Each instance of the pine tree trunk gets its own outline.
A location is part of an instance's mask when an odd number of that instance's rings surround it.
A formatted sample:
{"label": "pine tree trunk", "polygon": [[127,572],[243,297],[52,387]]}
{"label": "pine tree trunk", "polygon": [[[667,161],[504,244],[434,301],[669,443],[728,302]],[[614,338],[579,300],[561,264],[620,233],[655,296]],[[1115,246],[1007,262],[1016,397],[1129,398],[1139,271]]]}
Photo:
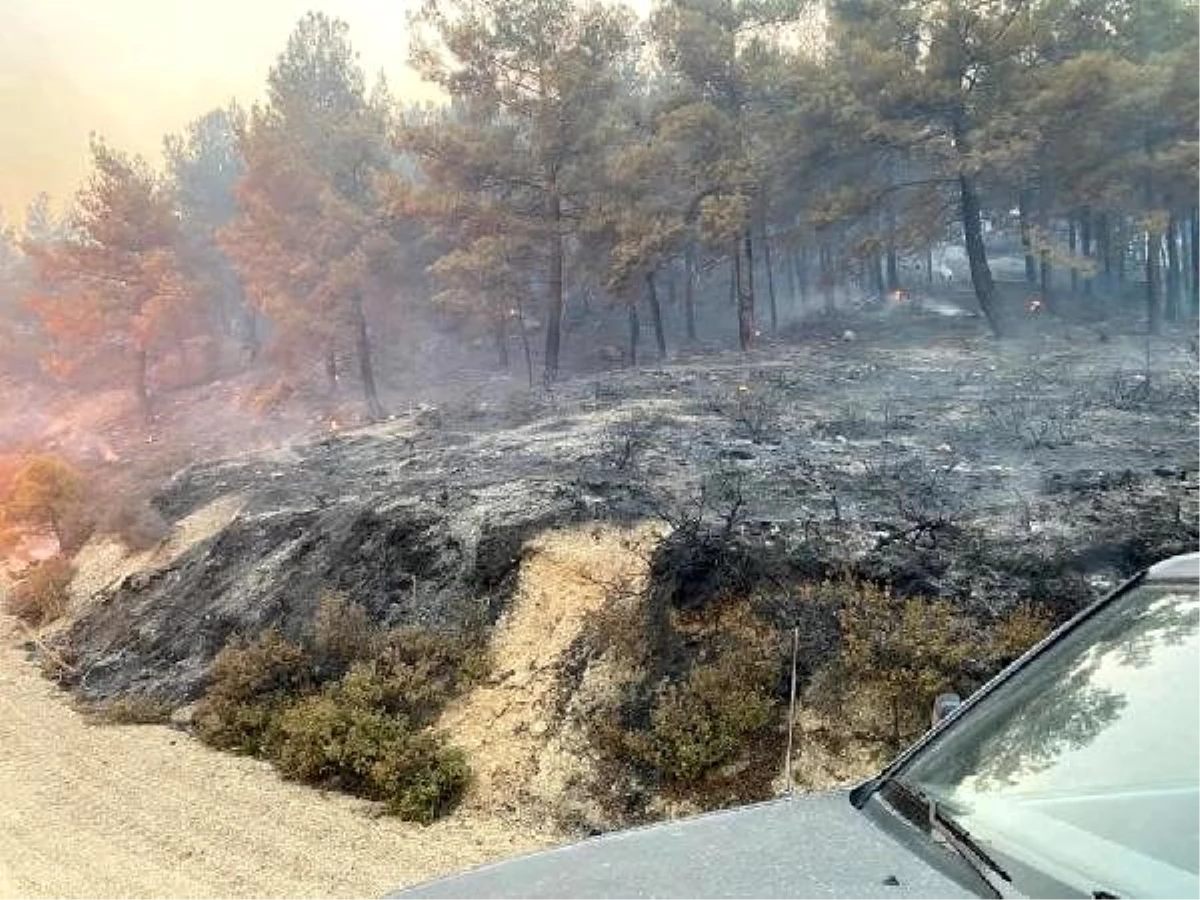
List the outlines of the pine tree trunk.
{"label": "pine tree trunk", "polygon": [[1162,310],[1159,297],[1161,276],[1159,268],[1159,255],[1161,247],[1161,237],[1155,229],[1151,228],[1146,231],[1146,291],[1145,295],[1147,326],[1150,334],[1159,335],[1162,329]]}
{"label": "pine tree trunk", "polygon": [[1181,255],[1178,247],[1179,223],[1175,212],[1170,213],[1166,234],[1167,264],[1166,280],[1165,317],[1167,321],[1173,323],[1179,321],[1182,304],[1182,284]]}
{"label": "pine tree trunk", "polygon": [[666,360],[667,348],[661,307],[656,288],[655,273],[651,271],[646,273],[645,279],[647,291],[647,298],[655,334],[656,343],[660,360]]}
{"label": "pine tree trunk", "polygon": [[697,341],[695,307],[695,293],[696,271],[695,250],[693,245],[689,244],[685,252],[685,269],[684,302],[686,337],[689,342]]}
{"label": "pine tree trunk", "polygon": [[252,364],[256,361],[261,348],[261,342],[258,331],[258,317],[254,307],[244,301],[241,307],[242,332],[242,352],[248,364]]}
{"label": "pine tree trunk", "polygon": [[327,348],[325,355],[324,363],[328,386],[331,393],[335,392],[338,384],[339,376],[336,353],[332,348]]}
{"label": "pine tree trunk", "polygon": [[746,289],[746,282],[753,278],[749,271],[752,265],[752,258],[743,259],[743,250],[749,251],[749,242],[744,236],[743,239],[735,242],[733,250],[734,264],[734,275],[733,279],[738,326],[739,347],[743,351],[749,350],[753,343],[753,320],[752,291]]}
{"label": "pine tree trunk", "polygon": [[1191,257],[1190,222],[1191,216],[1190,212],[1185,212],[1177,224],[1179,244],[1180,296],[1180,315],[1185,318],[1189,315],[1191,294],[1193,283],[1190,263]]}
{"label": "pine tree trunk", "polygon": [[144,425],[150,425],[153,419],[148,388],[148,352],[144,349],[138,349],[135,354],[133,376],[133,388],[139,414]]}
{"label": "pine tree trunk", "polygon": [[1117,285],[1119,290],[1123,289],[1126,279],[1126,266],[1128,245],[1131,239],[1125,229],[1125,224],[1122,218],[1118,218],[1114,228],[1115,272]]}
{"label": "pine tree trunk", "polygon": [[548,197],[546,213],[551,231],[548,282],[547,313],[543,381],[547,387],[558,379],[560,364],[561,333],[564,304],[564,254],[561,230],[561,200],[556,189],[552,188]]}
{"label": "pine tree trunk", "polygon": [[1191,287],[1191,309],[1192,315],[1200,315],[1200,207],[1193,207],[1191,215],[1190,226]]}
{"label": "pine tree trunk", "polygon": [[1112,238],[1109,214],[1106,212],[1099,215],[1097,225],[1096,248],[1100,258],[1103,275],[1102,284],[1106,290],[1111,290],[1113,269],[1112,262]]}
{"label": "pine tree trunk", "polygon": [[356,292],[352,297],[351,311],[355,329],[356,347],[360,368],[361,381],[369,418],[374,422],[384,418],[385,414],[378,395],[370,346],[367,324],[361,298]]}
{"label": "pine tree trunk", "polygon": [[1053,273],[1049,250],[1042,250],[1040,254],[1039,279],[1040,288],[1039,293],[1044,307],[1048,312],[1051,308],[1052,302],[1051,298],[1052,294]]}
{"label": "pine tree trunk", "polygon": [[1030,220],[1031,190],[1027,188],[1021,190],[1018,195],[1018,201],[1020,240],[1024,253],[1025,276],[1027,284],[1032,288],[1038,284],[1038,272],[1037,261],[1032,251],[1031,228]]}
{"label": "pine tree trunk", "polygon": [[1069,254],[1071,258],[1070,273],[1071,295],[1073,298],[1077,296],[1079,283],[1076,261],[1077,239],[1077,231],[1076,220],[1069,216],[1068,219],[1068,244]]}
{"label": "pine tree trunk", "polygon": [[764,226],[762,236],[763,253],[768,294],[771,330],[775,334],[778,330],[778,323],[777,300],[774,279],[770,242]]}
{"label": "pine tree trunk", "polygon": [[1002,337],[1002,330],[998,317],[996,290],[988,262],[982,232],[980,205],[973,178],[964,172],[959,174],[960,192],[960,205],[966,250],[974,291],[981,310],[994,335]]}
{"label": "pine tree trunk", "polygon": [[1039,252],[1039,293],[1044,310],[1051,311],[1055,305],[1055,300],[1053,288],[1053,273],[1050,244],[1051,240],[1051,232],[1047,198],[1044,191],[1039,191],[1038,200],[1038,221],[1041,232],[1041,248]]}
{"label": "pine tree trunk", "polygon": [[1093,240],[1092,215],[1090,207],[1084,207],[1081,216],[1081,252],[1084,258],[1088,260],[1089,269],[1083,274],[1083,296],[1091,298],[1093,285],[1092,265],[1091,261],[1094,256]]}
{"label": "pine tree trunk", "polygon": [[927,248],[926,253],[926,279],[928,287],[932,287],[934,283],[933,263],[932,248]]}
{"label": "pine tree trunk", "polygon": [[886,255],[886,274],[887,288],[890,293],[899,290],[901,286],[898,271],[898,259],[896,250],[894,244],[889,243]]}
{"label": "pine tree trunk", "polygon": [[786,283],[789,299],[789,309],[796,310],[798,295],[798,286],[796,274],[796,269],[792,255],[785,246],[783,260],[783,269],[786,279]]}
{"label": "pine tree trunk", "polygon": [[1148,163],[1144,185],[1144,195],[1145,209],[1149,218],[1145,237],[1146,265],[1146,291],[1145,296],[1148,333],[1156,335],[1161,333],[1161,323],[1162,313],[1160,295],[1161,273],[1159,269],[1159,254],[1161,246],[1161,236],[1154,227],[1155,205],[1155,188],[1153,180],[1153,152],[1149,133],[1145,133],[1144,140]]}
{"label": "pine tree trunk", "polygon": [[524,304],[518,291],[515,300],[518,317],[517,321],[527,373],[528,386],[531,390],[534,386],[534,372],[532,352],[524,310]]}
{"label": "pine tree trunk", "polygon": [[872,286],[880,303],[885,302],[886,298],[884,266],[884,262],[883,257],[877,254],[872,254],[870,263]]}
{"label": "pine tree trunk", "polygon": [[835,292],[835,281],[833,269],[832,252],[827,243],[823,243],[820,249],[820,278],[824,295],[824,305],[826,313],[831,315],[836,311]]}
{"label": "pine tree trunk", "polygon": [[493,337],[498,358],[499,368],[506,370],[510,367],[510,358],[509,354],[507,320],[502,316],[497,316],[493,324]]}
{"label": "pine tree trunk", "polygon": [[630,366],[635,367],[638,365],[638,349],[640,341],[640,321],[635,298],[628,303],[629,343],[629,360]]}
{"label": "pine tree trunk", "polygon": [[801,307],[806,307],[808,303],[809,287],[809,279],[808,252],[806,246],[800,246],[794,260],[798,291],[798,296]]}

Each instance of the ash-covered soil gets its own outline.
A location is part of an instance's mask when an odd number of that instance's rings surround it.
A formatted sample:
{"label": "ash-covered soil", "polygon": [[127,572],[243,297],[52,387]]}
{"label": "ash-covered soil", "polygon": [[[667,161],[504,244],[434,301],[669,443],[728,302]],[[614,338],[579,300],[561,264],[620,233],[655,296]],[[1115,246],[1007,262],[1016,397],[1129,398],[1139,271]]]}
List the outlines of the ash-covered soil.
{"label": "ash-covered soil", "polygon": [[219,508],[219,521],[102,590],[58,639],[62,679],[91,700],[133,691],[186,702],[202,691],[208,663],[233,634],[252,634],[271,624],[297,635],[309,628],[321,591],[340,590],[387,624],[487,625],[496,621],[511,596],[524,543],[550,526],[572,522],[666,520],[678,534],[709,536],[678,560],[669,539],[661,546],[655,577],[678,605],[731,585],[696,556],[695,547],[736,546],[745,582],[781,571],[811,576],[848,566],[901,592],[952,597],[976,610],[995,612],[1029,598],[1065,614],[1149,561],[1197,546],[1197,360],[1188,336],[1106,336],[1088,328],[1057,327],[1052,333],[1002,342],[980,336],[974,322],[897,312],[893,316],[808,327],[805,339],[742,353],[681,354],[669,364],[572,380],[549,392],[528,392],[508,377],[471,385],[465,399],[414,406],[389,422],[191,466],[163,486],[154,505],[171,522]]}

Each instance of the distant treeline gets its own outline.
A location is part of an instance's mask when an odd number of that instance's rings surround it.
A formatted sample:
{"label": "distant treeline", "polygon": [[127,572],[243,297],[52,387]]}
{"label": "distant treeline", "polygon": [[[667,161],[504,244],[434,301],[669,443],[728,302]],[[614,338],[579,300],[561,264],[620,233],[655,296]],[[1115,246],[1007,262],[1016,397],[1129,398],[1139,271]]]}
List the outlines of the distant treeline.
{"label": "distant treeline", "polygon": [[[1197,310],[1197,6],[1186,0],[669,0],[640,21],[626,6],[559,0],[445,0],[412,16],[409,60],[448,97],[443,105],[414,106],[367,82],[342,22],[314,12],[301,19],[269,74],[265,104],[213,110],[165,141],[165,172],[94,138],[91,175],[61,216],[40,196],[19,227],[0,228],[0,364],[13,372],[128,379],[146,416],[152,412],[148,376],[160,355],[190,345],[241,346],[244,362],[360,384],[369,416],[382,415],[376,373],[381,356],[420,354],[410,323],[431,318],[456,324],[465,340],[494,339],[502,366],[519,336],[527,369],[551,383],[561,372],[564,310],[597,297],[627,308],[634,337],[646,311],[661,354],[669,341],[697,340],[697,283],[715,264],[727,268],[730,309],[743,350],[780,321],[777,295],[828,295],[849,278],[882,296],[916,277],[908,264],[949,239],[964,245],[975,300],[997,335],[1006,328],[984,238],[989,227],[1011,235],[1040,309],[1133,293],[1151,331]],[[667,334],[662,296],[679,308],[680,334]]]}

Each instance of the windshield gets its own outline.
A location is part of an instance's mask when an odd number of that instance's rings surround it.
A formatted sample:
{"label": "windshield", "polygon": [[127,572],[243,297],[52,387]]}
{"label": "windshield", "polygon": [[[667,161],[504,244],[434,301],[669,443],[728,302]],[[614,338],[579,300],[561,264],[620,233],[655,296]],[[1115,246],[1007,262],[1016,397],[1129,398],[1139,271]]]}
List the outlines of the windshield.
{"label": "windshield", "polygon": [[898,780],[932,800],[990,851],[1004,858],[1019,888],[1044,892],[1046,882],[1100,896],[1195,896],[1198,889],[1197,743],[1197,671],[1200,606],[1195,583],[1143,583],[1102,609],[1022,670],[903,770]]}

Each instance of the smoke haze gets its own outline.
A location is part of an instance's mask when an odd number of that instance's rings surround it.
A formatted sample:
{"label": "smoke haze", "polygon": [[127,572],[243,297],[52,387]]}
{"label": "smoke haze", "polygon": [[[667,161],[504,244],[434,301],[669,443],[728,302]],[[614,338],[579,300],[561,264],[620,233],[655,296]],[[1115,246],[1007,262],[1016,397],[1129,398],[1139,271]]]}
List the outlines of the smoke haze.
{"label": "smoke haze", "polygon": [[266,74],[300,15],[313,8],[348,21],[352,40],[370,77],[384,69],[397,97],[409,102],[435,96],[405,64],[408,48],[406,17],[413,0],[214,0],[102,0],[2,0],[4,26],[0,33],[0,207],[9,223],[21,222],[25,205],[41,190],[50,193],[57,208],[70,197],[86,173],[88,133],[98,131],[115,145],[141,153],[157,165],[164,133],[177,131],[205,110],[226,104],[233,96],[247,105],[261,98]]}

